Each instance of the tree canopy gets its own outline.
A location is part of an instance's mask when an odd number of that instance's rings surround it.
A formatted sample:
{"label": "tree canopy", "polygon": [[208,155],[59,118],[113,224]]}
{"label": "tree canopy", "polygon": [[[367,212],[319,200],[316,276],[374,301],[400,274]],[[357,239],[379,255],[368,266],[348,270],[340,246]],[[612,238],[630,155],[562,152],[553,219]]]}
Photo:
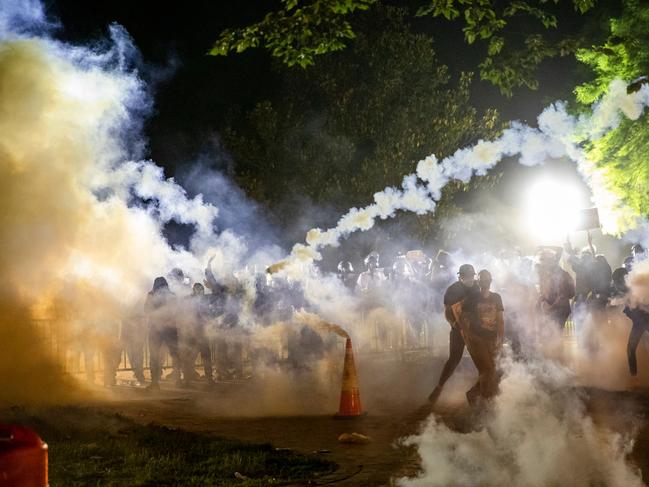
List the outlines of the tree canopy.
{"label": "tree canopy", "polygon": [[[330,0],[281,0],[282,9],[268,14],[261,23],[223,32],[211,54],[221,54],[265,46],[284,65],[300,65],[309,69],[282,70],[284,92],[260,103],[252,110],[232,117],[225,134],[226,144],[239,162],[239,178],[254,197],[273,205],[289,190],[302,192],[318,203],[335,201],[341,208],[364,203],[374,191],[388,185],[397,185],[402,175],[410,172],[418,159],[431,152],[443,156],[482,137],[494,135],[500,127],[494,110],[479,116],[469,103],[471,72],[452,80],[448,68],[438,61],[432,37],[412,28],[413,19],[420,16],[460,24],[466,43],[482,43],[485,55],[476,66],[482,76],[510,95],[517,86],[537,87],[537,68],[546,59],[571,53],[590,71],[587,82],[575,87],[577,101],[588,105],[602,96],[612,79],[619,78],[630,81],[649,73],[649,5],[639,0],[624,0],[610,4],[596,4],[596,0],[546,1],[439,0],[415,1],[416,9],[397,11],[375,0],[356,1]],[[649,126],[645,115],[637,122],[624,121],[619,128],[587,146],[590,158],[607,172],[610,187],[632,208],[642,215],[649,215],[649,168],[644,155],[649,152]],[[577,17],[590,12],[599,7],[580,36],[577,28],[568,35],[555,34],[568,7]],[[609,20],[602,29],[601,17]],[[618,12],[612,19],[608,9]],[[317,55],[331,53],[315,61]]]}
{"label": "tree canopy", "polygon": [[[610,20],[610,33],[606,41],[602,44],[579,50],[577,54],[578,59],[591,68],[594,75],[592,80],[577,87],[576,92],[579,101],[588,105],[600,98],[606,91],[611,81],[617,78],[630,82],[642,75],[649,75],[649,5],[639,0],[624,0],[621,16]],[[646,158],[649,153],[649,120],[646,114],[636,121],[623,120],[620,127],[587,146],[590,159],[606,170],[608,184],[623,200],[629,206],[638,213],[645,216],[649,215],[649,163]]]}
{"label": "tree canopy", "polygon": [[[420,2],[415,11],[415,16],[439,18],[461,23],[465,39],[468,44],[481,43],[484,50],[484,58],[479,67],[481,77],[499,87],[502,93],[511,96],[513,89],[522,86],[537,88],[536,70],[544,59],[570,54],[583,44],[583,39],[571,34],[553,35],[549,30],[556,30],[559,24],[556,8],[568,0],[505,1],[487,0],[429,0]],[[354,25],[359,22],[358,12],[376,8],[379,0],[281,0],[281,8],[268,13],[261,21],[237,28],[223,30],[209,53],[213,55],[226,55],[232,52],[242,52],[250,48],[263,47],[289,66],[298,65],[304,67],[314,64],[316,56],[344,49],[356,35]],[[573,10],[582,14],[592,9],[597,0],[569,0]]]}
{"label": "tree canopy", "polygon": [[[447,67],[438,61],[431,36],[412,33],[405,22],[403,10],[382,7],[372,10],[358,26],[356,38],[350,48],[324,58],[308,71],[279,69],[283,74],[283,90],[277,97],[260,102],[252,110],[232,114],[229,125],[222,133],[225,146],[235,157],[238,182],[257,200],[276,208],[290,194],[303,194],[316,204],[332,206],[339,211],[352,206],[368,204],[371,195],[389,185],[400,185],[404,175],[414,171],[417,161],[433,152],[443,157],[466,145],[496,134],[501,127],[497,114],[493,109],[479,115],[469,102],[471,73],[463,73],[458,80],[452,80]],[[421,236],[430,230],[433,217],[419,217],[416,224]],[[445,200],[447,205],[452,204],[452,194],[465,188],[460,184],[448,187]],[[486,184],[488,177],[472,184]]]}
{"label": "tree canopy", "polygon": [[211,55],[226,55],[232,52],[242,52],[250,48],[263,46],[288,66],[299,65],[303,67],[313,64],[315,56],[343,49],[346,45],[346,41],[355,37],[352,27],[347,17],[356,10],[366,10],[378,0],[315,0],[307,2],[296,0],[281,0],[281,8],[266,15],[263,20],[241,28],[223,30],[210,51]]}

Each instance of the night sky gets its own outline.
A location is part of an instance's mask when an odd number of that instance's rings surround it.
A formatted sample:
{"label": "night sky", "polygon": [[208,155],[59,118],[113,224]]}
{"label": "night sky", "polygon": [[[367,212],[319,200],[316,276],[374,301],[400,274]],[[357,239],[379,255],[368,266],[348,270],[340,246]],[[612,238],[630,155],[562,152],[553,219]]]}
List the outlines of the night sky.
{"label": "night sky", "polygon": [[[203,0],[189,2],[167,2],[114,0],[109,2],[51,1],[45,2],[49,12],[60,19],[63,28],[56,34],[59,38],[81,43],[96,42],[106,35],[107,26],[114,21],[120,24],[130,33],[150,70],[148,76],[154,88],[155,107],[146,124],[146,134],[149,139],[150,155],[172,176],[176,167],[195,155],[210,137],[216,134],[225,114],[232,107],[250,108],[258,101],[270,97],[278,87],[278,78],[270,68],[273,62],[267,53],[259,49],[224,58],[205,55],[222,29],[246,24],[261,18],[277,2],[259,1],[218,2]],[[568,97],[580,77],[576,62],[570,56],[545,62],[538,74],[540,90],[519,89],[511,99],[504,97],[491,84],[475,79],[472,103],[479,109],[494,107],[499,109],[504,119],[532,120],[549,101]],[[483,54],[479,48],[464,43],[460,24],[430,17],[419,19],[412,17],[412,29],[432,34],[437,45],[438,57],[456,74],[463,70],[475,70]],[[561,33],[579,30],[585,20],[569,7],[563,6]],[[391,2],[412,9],[418,2]]]}
{"label": "night sky", "polygon": [[[114,0],[109,2],[55,1],[46,1],[47,12],[60,20],[61,27],[54,36],[74,43],[91,44],[106,38],[108,26],[115,21],[128,31],[142,55],[141,75],[148,83],[154,101],[153,110],[145,119],[144,132],[147,143],[145,156],[164,168],[167,176],[178,176],[185,167],[206,151],[221,154],[206,161],[214,169],[231,174],[236,170],[237,160],[224,153],[220,146],[213,150],[228,113],[233,110],[244,112],[260,101],[271,98],[281,90],[281,70],[303,68],[285,68],[262,49],[253,49],[241,54],[219,57],[208,56],[207,52],[223,29],[250,24],[277,6],[278,2],[252,0],[232,2],[202,0],[191,2],[167,2]],[[539,89],[535,91],[524,88],[516,89],[512,98],[503,97],[494,86],[474,75],[471,103],[480,111],[494,107],[500,112],[502,121],[520,119],[534,126],[537,114],[553,100],[572,98],[572,89],[587,77],[572,55],[544,62],[537,74]],[[410,15],[411,30],[433,35],[439,60],[447,66],[455,80],[461,71],[476,70],[484,55],[484,46],[466,45],[461,23],[428,17],[420,18]],[[280,228],[282,244],[288,246],[302,239],[305,231],[313,225],[333,225],[340,215],[339,210],[325,212],[320,206],[315,222],[313,212],[302,215],[299,222],[286,223],[281,208],[263,209],[270,228]],[[531,170],[509,163],[496,192],[504,205],[516,206],[520,197],[522,177],[539,173],[539,167]],[[586,24],[586,17],[575,13],[569,1],[554,7],[560,15],[561,22],[558,31],[549,33],[558,37],[592,27],[597,23]],[[170,242],[185,245],[193,229],[171,222],[164,231]],[[570,163],[553,164],[552,170],[578,184],[584,185]],[[359,255],[375,245],[376,239],[361,242],[351,253]],[[406,8],[413,13],[421,2],[414,1],[400,2],[386,2]],[[468,201],[466,211],[485,210],[477,196],[474,202]],[[515,28],[526,33],[527,24],[513,22]],[[609,18],[603,11],[589,18],[600,16],[602,22]],[[335,263],[339,257],[337,250],[330,260]],[[615,5],[610,3],[601,10],[615,9]],[[354,245],[354,238],[345,245]]]}
{"label": "night sky", "polygon": [[252,51],[240,57],[218,58],[205,55],[221,29],[257,18],[249,2],[248,9],[244,8],[244,2],[194,1],[191,5],[181,2],[126,1],[119,0],[108,2],[79,2],[71,1],[49,2],[49,11],[59,18],[63,27],[58,37],[78,43],[95,42],[106,35],[108,24],[115,22],[121,24],[133,38],[147,68],[142,75],[152,83],[155,106],[146,126],[146,134],[150,140],[150,157],[162,165],[172,174],[176,165],[184,162],[200,142],[212,134],[230,104],[249,106],[272,90],[272,82],[269,75],[269,57],[260,51]]}

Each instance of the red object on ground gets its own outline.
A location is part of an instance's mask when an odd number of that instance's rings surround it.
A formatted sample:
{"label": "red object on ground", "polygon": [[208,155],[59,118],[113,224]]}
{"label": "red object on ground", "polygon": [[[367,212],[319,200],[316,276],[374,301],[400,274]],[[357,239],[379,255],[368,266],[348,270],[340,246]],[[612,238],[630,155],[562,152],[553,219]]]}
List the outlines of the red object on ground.
{"label": "red object on ground", "polygon": [[0,487],[48,487],[48,447],[34,431],[22,426],[0,424]]}
{"label": "red object on ground", "polygon": [[342,380],[340,403],[339,412],[334,416],[337,418],[352,418],[364,415],[361,402],[357,376],[354,359],[351,339],[347,337]]}

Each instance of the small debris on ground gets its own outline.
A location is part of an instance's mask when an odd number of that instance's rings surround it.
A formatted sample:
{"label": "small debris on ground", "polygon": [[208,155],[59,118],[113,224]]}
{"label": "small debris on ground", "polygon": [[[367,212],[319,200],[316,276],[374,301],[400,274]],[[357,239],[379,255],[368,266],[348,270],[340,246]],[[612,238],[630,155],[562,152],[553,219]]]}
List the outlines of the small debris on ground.
{"label": "small debris on ground", "polygon": [[344,433],[339,436],[337,440],[341,443],[352,444],[366,444],[371,441],[371,437],[358,433],[355,432],[351,433]]}

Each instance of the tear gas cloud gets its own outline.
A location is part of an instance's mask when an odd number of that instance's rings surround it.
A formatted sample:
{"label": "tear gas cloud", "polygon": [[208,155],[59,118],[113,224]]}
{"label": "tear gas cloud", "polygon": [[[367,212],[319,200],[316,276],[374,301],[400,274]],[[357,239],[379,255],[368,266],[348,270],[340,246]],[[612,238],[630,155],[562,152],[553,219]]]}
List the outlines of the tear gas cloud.
{"label": "tear gas cloud", "polygon": [[[111,25],[109,41],[89,48],[60,43],[43,33],[52,27],[38,2],[3,2],[0,11],[0,195],[3,221],[0,254],[0,342],[13,344],[0,358],[0,366],[15,373],[0,380],[0,401],[20,401],[69,389],[53,360],[35,346],[39,338],[32,319],[52,316],[66,322],[76,317],[92,324],[93,338],[112,333],[105,317],[125,315],[138,304],[154,277],[178,266],[194,281],[202,281],[204,264],[213,257],[211,268],[224,283],[237,271],[249,295],[255,295],[254,271],[283,257],[278,247],[255,239],[257,211],[220,176],[213,176],[214,185],[227,186],[228,199],[207,189],[205,181],[210,180],[202,170],[185,178],[191,193],[165,175],[153,161],[142,160],[141,117],[150,110],[151,99],[132,62],[137,51],[125,30]],[[431,155],[418,163],[416,173],[404,177],[402,188],[388,188],[375,194],[372,205],[346,213],[335,228],[309,230],[305,244],[295,244],[290,257],[276,267],[303,281],[305,298],[320,318],[304,314],[300,318],[314,327],[342,334],[332,323],[342,324],[362,348],[376,339],[367,331],[347,326],[357,322],[362,304],[333,275],[319,275],[313,266],[301,266],[319,259],[322,247],[339,245],[342,237],[367,229],[405,209],[420,215],[434,211],[444,185],[453,178],[468,181],[473,174],[483,175],[504,157],[518,157],[523,165],[539,165],[549,158],[570,157],[590,185],[606,231],[618,233],[634,223],[635,216],[618,206],[616,197],[607,190],[605,174],[590,165],[577,142],[600,136],[618,124],[621,116],[637,119],[649,100],[649,87],[627,96],[623,82],[617,80],[589,116],[571,117],[560,102],[540,114],[538,130],[515,122],[495,141],[481,141],[440,161]],[[565,392],[570,382],[566,373],[543,363],[532,368],[510,363],[487,430],[465,435],[451,432],[431,419],[423,435],[409,440],[419,447],[424,469],[421,479],[402,480],[406,484],[436,485],[454,477],[465,486],[462,460],[485,475],[485,484],[511,481],[536,485],[532,477],[576,485],[583,479],[624,479],[631,486],[638,479],[623,461],[626,445],[612,434],[600,439],[577,398]],[[400,329],[389,328],[403,311],[398,300],[394,309],[377,309],[369,318],[392,344],[408,339]],[[186,247],[169,245],[162,233],[171,220],[194,228]],[[265,369],[270,386],[260,400],[282,401],[291,380],[277,378],[277,369]],[[295,325],[278,318],[274,325],[255,331],[250,339],[265,344]],[[456,256],[486,267],[496,265],[486,256]],[[253,322],[249,302],[238,311],[240,323]],[[248,225],[237,225],[235,208],[246,207]],[[585,469],[571,472],[567,459],[584,461]],[[429,317],[447,334],[439,309]],[[322,371],[333,362],[317,357]],[[535,462],[541,454],[548,454],[547,462]],[[272,404],[272,412],[281,411],[282,405]],[[506,274],[494,273],[495,282]],[[425,297],[439,302],[438,295]]]}
{"label": "tear gas cloud", "polygon": [[[228,275],[245,261],[268,263],[280,256],[276,247],[250,246],[245,237],[231,230],[217,231],[219,209],[200,194],[191,196],[172,179],[166,179],[161,168],[150,161],[137,159],[143,145],[140,133],[141,118],[151,107],[150,95],[132,63],[136,50],[123,27],[111,25],[108,39],[92,47],[71,46],[54,40],[45,33],[33,35],[48,25],[39,2],[7,2],[0,7],[0,157],[3,232],[0,263],[3,281],[0,285],[3,307],[0,335],[3,343],[17,344],[0,358],[5,370],[14,369],[19,377],[6,378],[12,385],[2,383],[2,396],[15,401],[40,390],[29,381],[57,368],[44,366],[36,359],[38,338],[32,330],[33,318],[67,318],[73,312],[80,316],[95,314],[98,308],[110,308],[112,317],[135,305],[156,276],[178,266],[200,283],[207,256],[216,256],[212,265],[217,276]],[[194,227],[188,248],[172,248],[162,235],[163,226],[171,220]],[[98,323],[96,333],[101,333],[102,324]]]}
{"label": "tear gas cloud", "polygon": [[400,479],[397,484],[404,487],[427,486],[473,486],[524,485],[529,486],[568,485],[583,487],[600,484],[615,487],[644,485],[639,470],[629,465],[624,459],[634,446],[631,439],[595,426],[584,410],[584,404],[571,388],[574,379],[569,371],[549,361],[523,363],[506,359],[500,362],[505,373],[500,385],[500,393],[494,400],[492,407],[481,420],[483,424],[474,430],[462,433],[451,430],[433,416],[428,419],[420,434],[405,439],[405,444],[417,446],[422,462],[422,472],[416,477]]}
{"label": "tear gas cloud", "polygon": [[[456,262],[470,262],[477,268],[489,268],[494,278],[492,289],[502,295],[505,308],[506,337],[512,332],[517,334],[524,360],[514,359],[508,347],[498,361],[502,376],[499,393],[486,408],[466,413],[465,425],[455,412],[451,417],[452,427],[446,425],[443,417],[433,414],[422,424],[418,433],[403,440],[404,444],[415,447],[421,462],[418,475],[397,479],[395,484],[403,486],[469,486],[528,485],[533,486],[562,485],[588,486],[600,483],[608,486],[644,485],[640,470],[628,461],[640,421],[622,406],[615,407],[616,414],[629,422],[626,429],[614,431],[594,422],[586,410],[587,398],[582,386],[592,386],[616,391],[633,385],[626,363],[626,346],[630,325],[620,305],[607,309],[607,318],[598,318],[582,307],[573,309],[572,320],[577,331],[567,340],[563,331],[540,319],[534,290],[535,274],[532,263],[513,255],[491,256],[487,254],[455,252]],[[644,261],[635,266],[628,279],[631,294],[646,302],[649,268]],[[464,400],[464,390],[457,379],[448,384],[441,401],[447,405]],[[646,383],[647,377],[642,370],[635,384]],[[639,350],[643,361],[648,357],[644,350]],[[447,339],[445,334],[439,334],[438,339]]]}
{"label": "tear gas cloud", "polygon": [[[110,307],[130,308],[139,300],[154,276],[178,266],[195,281],[201,282],[204,264],[213,255],[212,268],[220,279],[232,279],[233,272],[249,267],[248,277],[282,256],[279,248],[251,238],[261,221],[243,195],[228,185],[225,178],[195,166],[183,179],[193,190],[191,195],[151,161],[137,159],[143,145],[140,134],[141,116],[150,109],[151,99],[132,62],[138,53],[127,33],[117,25],[110,26],[110,40],[89,48],[62,44],[43,34],[33,34],[55,25],[46,19],[39,2],[3,2],[2,15],[0,127],[4,130],[0,150],[3,175],[3,261],[5,301],[33,316],[64,310],[74,289],[88,289],[87,295],[102,296]],[[305,281],[306,296],[328,320],[342,324],[355,321],[350,314],[357,310],[354,301],[333,277],[318,276],[317,285],[307,285],[316,274],[292,267],[291,262],[313,262],[324,245],[338,246],[342,237],[354,231],[371,229],[377,219],[388,219],[401,209],[423,214],[434,210],[444,185],[451,179],[467,180],[474,174],[484,174],[503,157],[519,155],[521,164],[536,165],[551,157],[568,156],[576,160],[591,186],[608,231],[622,229],[618,208],[603,203],[614,200],[601,183],[599,170],[590,167],[575,141],[596,137],[618,124],[621,115],[638,118],[646,101],[649,87],[627,96],[622,81],[616,81],[607,96],[595,106],[591,115],[574,119],[560,102],[549,107],[539,118],[539,130],[515,122],[496,141],[482,141],[439,162],[433,155],[419,162],[416,173],[404,177],[403,188],[388,188],[376,194],[372,206],[350,210],[333,230],[309,230],[306,243],[294,246],[291,259],[276,266]],[[194,227],[187,248],[169,246],[162,234],[163,226],[171,220]],[[236,227],[237,215],[247,228]]]}

